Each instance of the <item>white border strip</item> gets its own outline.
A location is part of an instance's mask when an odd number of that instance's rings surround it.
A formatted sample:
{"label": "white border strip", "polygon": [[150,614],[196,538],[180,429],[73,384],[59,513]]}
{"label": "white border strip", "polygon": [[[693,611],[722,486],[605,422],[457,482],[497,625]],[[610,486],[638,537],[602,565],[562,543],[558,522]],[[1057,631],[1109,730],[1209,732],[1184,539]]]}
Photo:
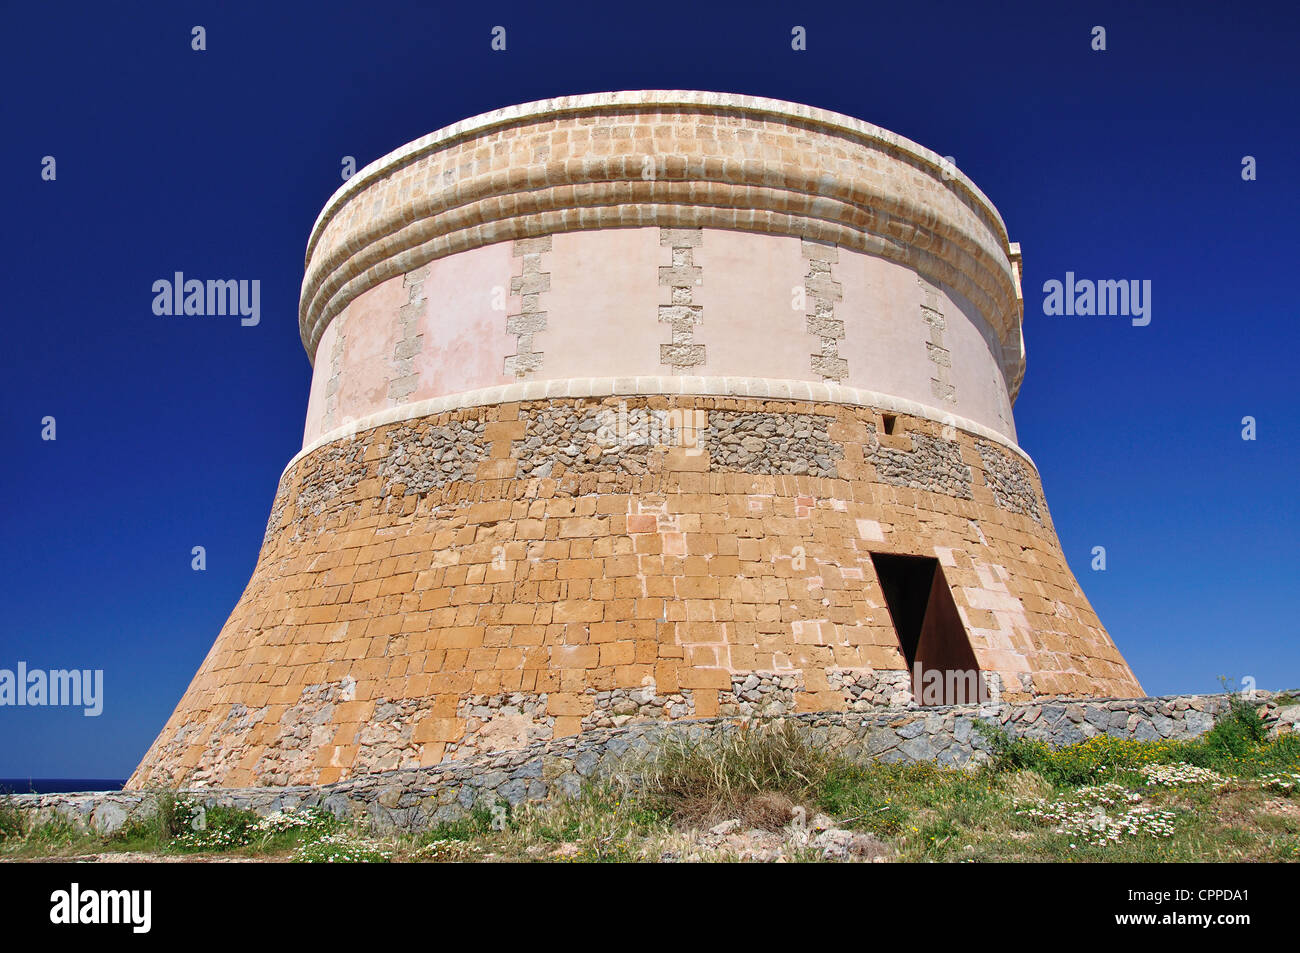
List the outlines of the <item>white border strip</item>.
{"label": "white border strip", "polygon": [[388,424],[462,409],[501,403],[566,398],[600,398],[614,396],[688,396],[730,398],[755,398],[855,405],[922,418],[953,427],[995,443],[1018,454],[1038,472],[1032,458],[1012,440],[987,426],[924,404],[878,392],[829,383],[751,378],[682,376],[657,377],[583,378],[527,381],[433,398],[387,408],[335,429],[306,444],[286,465],[280,478],[305,457],[328,444]]}

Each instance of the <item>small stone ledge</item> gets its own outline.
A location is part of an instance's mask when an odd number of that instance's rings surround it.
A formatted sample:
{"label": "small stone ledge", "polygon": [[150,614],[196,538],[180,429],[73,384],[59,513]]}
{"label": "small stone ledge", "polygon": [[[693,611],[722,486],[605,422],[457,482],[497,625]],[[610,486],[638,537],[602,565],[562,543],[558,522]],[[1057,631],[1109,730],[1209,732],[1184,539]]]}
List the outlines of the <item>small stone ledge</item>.
{"label": "small stone ledge", "polygon": [[[576,735],[536,742],[515,750],[478,755],[425,768],[411,768],[366,775],[327,785],[241,788],[200,788],[183,792],[208,806],[232,806],[264,814],[291,808],[322,807],[339,817],[371,821],[378,830],[416,831],[462,817],[477,805],[534,802],[575,795],[585,781],[611,775],[673,736],[699,740],[711,733],[731,731],[753,719],[717,717],[667,722],[642,722],[619,728],[593,728]],[[1135,698],[1039,698],[1031,703],[874,709],[870,711],[816,712],[785,716],[805,729],[813,742],[852,759],[888,763],[930,761],[947,766],[975,765],[989,760],[989,742],[975,727],[978,721],[990,722],[1016,735],[1063,747],[1102,734],[1139,740],[1188,740],[1204,734],[1229,707],[1231,695],[1217,694]],[[58,814],[105,835],[154,812],[153,796],[145,791],[13,795],[14,805],[34,813],[37,823]],[[1279,705],[1273,692],[1256,692],[1262,716],[1273,732],[1298,730],[1300,704]]]}

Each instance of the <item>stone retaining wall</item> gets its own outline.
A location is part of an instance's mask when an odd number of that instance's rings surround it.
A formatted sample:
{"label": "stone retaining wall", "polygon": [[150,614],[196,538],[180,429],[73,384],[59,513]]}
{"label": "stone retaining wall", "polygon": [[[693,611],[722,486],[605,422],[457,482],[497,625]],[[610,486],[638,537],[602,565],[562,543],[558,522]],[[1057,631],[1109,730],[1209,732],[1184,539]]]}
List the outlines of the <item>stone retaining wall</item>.
{"label": "stone retaining wall", "polygon": [[[629,765],[671,736],[697,738],[734,729],[746,720],[718,717],[680,721],[639,723],[620,728],[595,728],[579,734],[535,742],[513,751],[479,755],[430,767],[388,771],[322,786],[198,789],[187,792],[208,806],[234,806],[265,814],[288,808],[320,806],[343,818],[368,819],[378,830],[418,830],[463,816],[476,806],[543,801],[577,794],[585,781],[602,777]],[[950,767],[977,764],[988,759],[989,744],[975,723],[986,720],[1018,736],[1039,739],[1060,747],[1101,734],[1140,740],[1187,740],[1205,733],[1229,707],[1229,695],[1184,695],[1137,699],[1041,700],[1031,704],[878,709],[868,712],[802,713],[787,717],[805,729],[812,740],[852,759],[886,762],[931,761]],[[36,813],[38,822],[58,814],[107,834],[153,811],[152,795],[144,791],[16,795],[13,802]],[[1273,731],[1295,731],[1300,719],[1300,707],[1289,698],[1279,704],[1269,692],[1258,692],[1261,716]]]}

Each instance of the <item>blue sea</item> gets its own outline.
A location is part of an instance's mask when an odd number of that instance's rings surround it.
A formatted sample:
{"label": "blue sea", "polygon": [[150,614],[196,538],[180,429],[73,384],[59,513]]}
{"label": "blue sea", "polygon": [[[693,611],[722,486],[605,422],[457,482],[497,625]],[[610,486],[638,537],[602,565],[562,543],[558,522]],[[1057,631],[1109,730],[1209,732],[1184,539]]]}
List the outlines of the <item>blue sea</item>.
{"label": "blue sea", "polygon": [[124,779],[94,779],[72,778],[53,779],[41,778],[30,779],[0,778],[0,794],[85,792],[92,791],[111,791],[120,790],[124,783]]}

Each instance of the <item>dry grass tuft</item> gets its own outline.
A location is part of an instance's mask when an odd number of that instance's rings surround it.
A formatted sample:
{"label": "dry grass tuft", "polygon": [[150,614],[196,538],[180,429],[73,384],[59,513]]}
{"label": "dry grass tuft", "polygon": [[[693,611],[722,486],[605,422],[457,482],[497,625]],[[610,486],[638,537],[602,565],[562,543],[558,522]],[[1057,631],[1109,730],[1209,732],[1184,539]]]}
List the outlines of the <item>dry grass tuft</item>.
{"label": "dry grass tuft", "polygon": [[680,824],[700,824],[736,817],[756,828],[778,829],[789,821],[792,806],[814,799],[833,761],[790,721],[749,723],[720,735],[697,740],[684,735],[673,737],[635,771],[639,794]]}
{"label": "dry grass tuft", "polygon": [[1015,801],[1025,801],[1041,799],[1048,796],[1052,790],[1052,785],[1040,774],[1032,770],[1022,769],[1004,775],[1000,781],[1000,787]]}
{"label": "dry grass tuft", "polygon": [[795,802],[785,794],[778,792],[765,792],[750,797],[741,804],[735,815],[745,829],[761,829],[773,831],[779,831],[786,827],[792,819]]}

